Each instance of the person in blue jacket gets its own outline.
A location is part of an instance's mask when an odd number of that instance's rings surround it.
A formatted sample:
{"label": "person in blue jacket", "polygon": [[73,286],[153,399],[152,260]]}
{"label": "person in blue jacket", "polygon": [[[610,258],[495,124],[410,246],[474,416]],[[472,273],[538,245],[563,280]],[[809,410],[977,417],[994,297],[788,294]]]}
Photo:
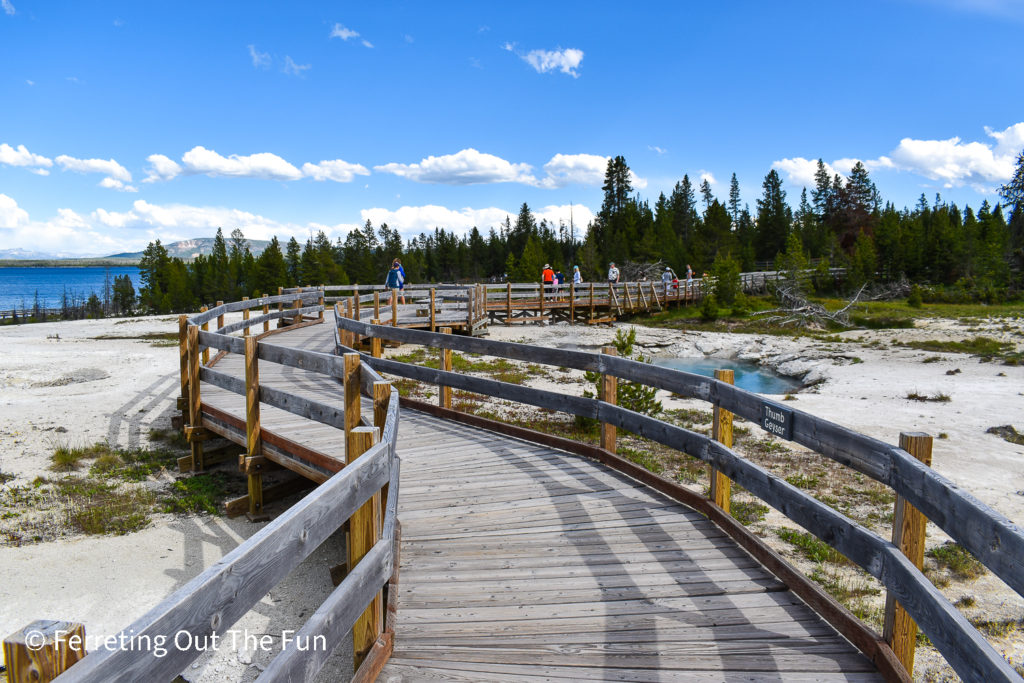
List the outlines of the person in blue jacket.
{"label": "person in blue jacket", "polygon": [[[385,284],[390,293],[391,298],[388,305],[393,305],[400,293],[401,286],[404,282],[404,278],[402,274],[401,269],[398,263],[394,262],[388,273]],[[404,293],[402,296],[402,304],[404,304]]]}

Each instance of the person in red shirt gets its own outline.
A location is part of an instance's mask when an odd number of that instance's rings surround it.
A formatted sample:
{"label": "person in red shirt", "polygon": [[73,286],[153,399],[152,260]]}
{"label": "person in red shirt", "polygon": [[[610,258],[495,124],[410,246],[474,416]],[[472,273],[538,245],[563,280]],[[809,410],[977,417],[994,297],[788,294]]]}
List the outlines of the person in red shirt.
{"label": "person in red shirt", "polygon": [[553,291],[554,272],[551,268],[550,264],[545,264],[542,274],[542,279],[545,290],[550,295]]}

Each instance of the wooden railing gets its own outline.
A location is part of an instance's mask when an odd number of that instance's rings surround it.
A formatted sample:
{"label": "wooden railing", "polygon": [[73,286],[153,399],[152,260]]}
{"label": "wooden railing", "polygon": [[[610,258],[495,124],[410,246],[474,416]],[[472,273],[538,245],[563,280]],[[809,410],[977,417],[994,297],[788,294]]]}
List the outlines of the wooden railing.
{"label": "wooden railing", "polygon": [[[553,349],[364,323],[346,317],[335,307],[340,337],[372,339],[373,354],[363,354],[363,360],[379,372],[594,419],[611,428],[620,428],[696,457],[802,526],[879,580],[894,599],[886,616],[886,640],[900,639],[898,656],[906,669],[913,666],[914,621],[964,680],[1021,681],[1014,669],[920,571],[901,549],[710,437],[613,405],[614,390],[603,392],[609,400],[580,397],[379,358],[380,339],[588,371],[647,385],[711,403],[719,411],[729,411],[891,487],[898,494],[899,509],[915,508],[946,532],[1012,588],[1024,596],[1024,534],[1019,527],[925,465],[905,450],[715,379],[608,355]],[[662,491],[683,497],[680,487],[593,446],[588,454],[616,462],[622,469]],[[849,612],[841,632],[873,658],[886,655],[866,651],[874,646],[865,626],[851,627]],[[702,509],[729,532],[731,520],[713,505]],[[781,578],[796,573],[777,557],[764,553]],[[464,421],[508,433],[510,427],[475,417]],[[891,625],[899,616],[902,609],[914,620],[899,617],[904,633],[893,636]],[[800,595],[811,604],[823,604],[821,595],[809,589]],[[614,450],[614,431],[610,442],[602,435],[602,445]],[[911,525],[897,518],[893,526],[903,530]],[[920,435],[907,434],[906,446]],[[456,412],[441,410],[441,414],[455,418]],[[563,447],[572,448],[572,442],[562,439]]]}
{"label": "wooden railing", "polygon": [[[176,647],[175,635],[187,633],[189,642],[214,642],[276,585],[347,521],[350,526],[348,574],[258,678],[269,681],[311,680],[351,628],[359,679],[372,679],[390,654],[394,624],[385,623],[382,591],[398,570],[398,537],[397,506],[400,463],[396,451],[399,410],[398,393],[355,353],[340,356],[273,345],[259,339],[275,332],[267,326],[274,319],[288,319],[295,325],[322,322],[322,293],[314,290],[223,304],[181,321],[183,378],[181,387],[190,421],[185,430],[194,447],[207,437],[200,384],[212,384],[247,397],[245,462],[263,458],[259,410],[263,403],[345,431],[347,460],[339,471],[273,521],[118,634],[113,642],[130,644],[92,652],[59,677],[58,681],[170,681],[203,652],[201,648]],[[258,363],[279,363],[336,378],[345,398],[344,410],[259,383]],[[199,362],[203,351],[212,349],[246,356],[245,380],[213,369]],[[374,398],[374,422],[366,425],[360,414],[360,392]],[[261,480],[252,481],[258,468],[250,469],[250,500],[260,499]],[[224,314],[242,311],[243,320],[224,325]],[[219,321],[216,331],[201,331],[213,320]],[[193,449],[197,467],[202,467],[202,453]],[[249,334],[253,326],[264,327],[260,335]],[[261,309],[261,315],[249,317],[251,309]],[[393,584],[387,599],[395,600]],[[319,647],[300,647],[311,642]]]}

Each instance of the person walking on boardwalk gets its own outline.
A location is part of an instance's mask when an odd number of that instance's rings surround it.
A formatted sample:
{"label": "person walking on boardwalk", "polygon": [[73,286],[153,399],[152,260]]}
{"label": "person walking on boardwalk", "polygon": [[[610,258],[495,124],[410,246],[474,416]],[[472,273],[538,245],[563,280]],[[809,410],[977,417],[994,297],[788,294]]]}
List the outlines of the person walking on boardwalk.
{"label": "person walking on boardwalk", "polygon": [[674,275],[670,267],[666,266],[661,278],[664,285],[665,297],[670,296],[672,284],[672,282],[674,279]]}
{"label": "person walking on boardwalk", "polygon": [[583,279],[578,265],[574,265],[572,277],[572,281],[575,285],[579,285],[583,284]]}
{"label": "person walking on boardwalk", "polygon": [[610,266],[608,272],[607,278],[609,283],[614,284],[618,283],[620,278],[620,274],[619,270],[614,262],[610,262]]}
{"label": "person walking on boardwalk", "polygon": [[686,283],[687,293],[691,292],[693,281],[693,271],[690,265],[691,264],[687,264],[686,277]]}
{"label": "person walking on boardwalk", "polygon": [[546,263],[542,272],[542,279],[545,291],[549,294],[553,291],[554,272],[551,268],[550,264]]}
{"label": "person walking on boardwalk", "polygon": [[555,269],[553,281],[555,293],[556,300],[560,300],[562,286],[565,280],[564,275],[559,269]]}
{"label": "person walking on boardwalk", "polygon": [[396,257],[393,262],[393,264],[397,264],[401,274],[401,282],[399,286],[401,305],[406,303],[404,295],[404,286],[406,283],[406,273],[400,259]]}
{"label": "person walking on boardwalk", "polygon": [[[400,288],[404,281],[400,267],[396,260],[388,272],[385,284],[390,293],[391,298],[388,304],[394,306],[400,293]],[[402,304],[404,304],[404,295],[402,295]]]}

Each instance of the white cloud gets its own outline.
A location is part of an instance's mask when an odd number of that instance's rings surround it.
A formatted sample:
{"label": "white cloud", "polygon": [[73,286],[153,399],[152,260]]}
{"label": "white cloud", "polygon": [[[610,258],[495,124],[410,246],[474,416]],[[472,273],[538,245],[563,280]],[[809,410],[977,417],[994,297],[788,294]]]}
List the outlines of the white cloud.
{"label": "white cloud", "polygon": [[0,144],[0,164],[15,166],[46,167],[47,168],[52,167],[53,163],[49,158],[31,153],[23,144],[14,149],[6,143]]}
{"label": "white cloud", "polygon": [[339,23],[335,23],[330,34],[329,38],[341,38],[344,42],[352,38],[357,38],[361,35],[359,33],[350,29]]}
{"label": "white cloud", "polygon": [[139,191],[135,187],[111,177],[106,177],[99,184],[99,186],[109,189],[114,189],[120,191],[133,193]]}
{"label": "white cloud", "polygon": [[112,159],[107,160],[97,159],[79,159],[65,155],[61,155],[56,158],[56,163],[66,170],[82,173],[100,173],[108,176],[99,183],[100,187],[135,193],[136,189],[129,184],[133,178],[128,170]]}
{"label": "white cloud", "polygon": [[23,224],[27,224],[29,220],[29,214],[25,210],[20,208],[14,199],[4,194],[0,193],[0,228],[16,228]]}
{"label": "white cloud", "polygon": [[311,64],[297,64],[290,56],[286,55],[285,58],[285,64],[282,71],[287,74],[302,77],[305,71],[311,69]]}
{"label": "white cloud", "polygon": [[568,228],[573,225],[578,238],[584,236],[588,224],[595,218],[595,214],[586,206],[578,204],[571,205],[551,205],[538,209],[532,210],[537,221],[546,220],[550,224],[556,227],[563,223]]}
{"label": "white cloud", "polygon": [[0,6],[4,11],[8,15],[15,15],[16,11],[10,0],[0,0]]}
{"label": "white cloud", "polygon": [[437,157],[431,156],[418,163],[409,164],[391,163],[373,167],[378,171],[394,174],[417,182],[458,185],[505,182],[518,182],[535,185],[536,180],[530,173],[532,167],[528,164],[513,164],[499,157],[468,148],[454,154]]}
{"label": "white cloud", "polygon": [[[514,222],[517,212],[495,207],[476,209],[471,208],[453,209],[436,205],[404,206],[397,209],[372,208],[361,210],[361,221],[370,220],[376,227],[385,222],[407,239],[417,236],[422,232],[430,233],[437,227],[459,235],[465,235],[476,226],[485,236],[491,228],[499,229],[507,217]],[[547,206],[533,212],[537,221],[544,219],[556,227],[561,221],[568,227],[571,219],[579,236],[585,232],[586,226],[594,218],[594,214],[587,206],[578,205]]]}
{"label": "white cloud", "polygon": [[[370,48],[374,47],[371,42],[361,37],[360,33],[350,29],[339,23],[335,23],[330,34],[329,38],[341,38],[344,42],[350,39],[361,38],[359,42],[365,47]],[[413,42],[410,36],[406,34],[405,38],[407,42]]]}
{"label": "white cloud", "polygon": [[205,174],[210,176],[251,177],[278,180],[296,180],[304,175],[300,170],[280,157],[271,153],[258,153],[247,156],[233,155],[226,157],[200,146],[196,146],[182,157],[186,171],[193,174]]}
{"label": "white cloud", "polygon": [[[848,175],[852,167],[859,161],[871,172],[882,170],[894,170],[913,173],[941,183],[947,188],[969,186],[983,193],[991,193],[993,184],[1000,184],[1012,177],[1017,156],[1024,147],[1024,121],[998,131],[985,126],[985,134],[995,142],[964,142],[959,136],[941,140],[925,140],[905,137],[890,154],[873,159],[842,158],[825,165],[830,175]],[[789,181],[797,185],[813,187],[817,161],[796,157],[774,162],[772,166],[787,173]]]}
{"label": "white cloud", "polygon": [[344,183],[352,181],[356,175],[368,176],[371,172],[363,165],[349,163],[342,160],[325,160],[317,164],[305,163],[302,168],[302,172],[306,177],[310,177],[317,181],[329,180]]}
{"label": "white cloud", "polygon": [[44,176],[50,176],[50,171],[44,168],[33,168],[30,172],[37,175]]}
{"label": "white cloud", "polygon": [[546,186],[556,188],[572,183],[587,185],[602,185],[607,168],[608,157],[588,154],[577,154],[571,155],[557,154],[543,166],[547,176],[542,183]]}
{"label": "white cloud", "polygon": [[259,52],[253,44],[249,44],[248,49],[252,62],[253,67],[266,69],[271,65],[271,59],[269,53]]}
{"label": "white cloud", "polygon": [[699,178],[702,184],[705,180],[710,185],[717,185],[717,181],[714,176],[712,172],[701,169],[699,172]]}
{"label": "white cloud", "polygon": [[151,166],[147,170],[147,177],[141,182],[146,183],[151,183],[159,181],[170,180],[182,173],[182,169],[180,165],[166,156],[161,154],[153,154],[146,157]]}
{"label": "white cloud", "polygon": [[649,150],[654,152],[660,156],[665,154],[668,151],[658,146],[654,146],[648,145]]}
{"label": "white cloud", "polygon": [[556,70],[569,75],[575,78],[579,78],[578,68],[584,56],[583,50],[571,48],[563,50],[533,50],[520,57],[529,64],[539,73],[546,73]]}
{"label": "white cloud", "polygon": [[26,82],[26,84],[30,86],[34,86],[35,84],[35,82],[27,79]]}

